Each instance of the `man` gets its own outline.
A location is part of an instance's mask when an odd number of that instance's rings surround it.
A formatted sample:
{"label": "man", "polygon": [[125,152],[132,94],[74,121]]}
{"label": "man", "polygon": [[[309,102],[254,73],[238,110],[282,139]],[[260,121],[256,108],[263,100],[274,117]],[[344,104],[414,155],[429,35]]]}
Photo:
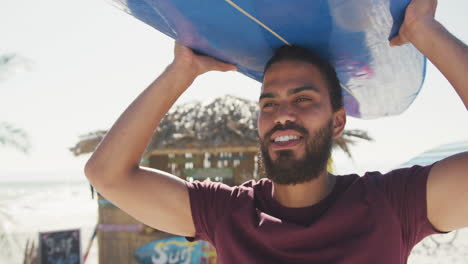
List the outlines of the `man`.
{"label": "man", "polygon": [[[429,234],[450,231],[468,226],[468,153],[459,154],[430,166],[396,170],[384,175],[377,173],[368,173],[363,176],[349,175],[338,177],[327,173],[325,164],[329,156],[331,140],[342,134],[346,121],[346,114],[343,108],[334,70],[314,55],[298,47],[282,47],[266,67],[259,104],[261,109],[258,124],[264,173],[269,178],[235,187],[214,183],[188,183],[168,173],[139,167],[139,161],[157,125],[178,97],[187,89],[197,76],[212,70],[224,71],[235,70],[235,66],[220,62],[208,57],[196,55],[186,47],[176,44],[174,61],[128,108],[114,125],[86,165],[85,172],[90,181],[102,195],[142,222],[160,230],[190,238],[208,240],[217,248],[219,263],[406,263],[410,250],[416,243]],[[432,61],[452,84],[464,103],[468,108],[468,48],[448,32],[434,18],[437,0],[413,0],[406,10],[405,19],[398,36],[391,40],[391,45],[401,45],[410,42]]]}

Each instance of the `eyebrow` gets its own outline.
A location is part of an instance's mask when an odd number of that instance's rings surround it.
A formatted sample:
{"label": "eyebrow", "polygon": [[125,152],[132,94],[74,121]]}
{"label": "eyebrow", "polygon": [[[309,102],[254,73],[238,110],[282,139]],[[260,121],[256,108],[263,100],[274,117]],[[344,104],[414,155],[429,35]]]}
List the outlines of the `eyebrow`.
{"label": "eyebrow", "polygon": [[259,101],[263,100],[261,99],[270,98],[274,98],[276,97],[274,93],[262,93],[259,98]]}
{"label": "eyebrow", "polygon": [[304,91],[313,91],[317,93],[319,93],[319,91],[316,87],[312,86],[303,86],[301,87],[300,87],[289,90],[287,94],[290,95],[298,93]]}
{"label": "eyebrow", "polygon": [[[303,87],[293,88],[295,89],[291,89],[286,93],[289,95],[295,94],[304,91],[313,91],[319,93],[319,91],[316,87],[312,86],[301,86]],[[259,98],[259,101],[266,98],[273,98],[277,97],[277,94],[275,93],[262,93]]]}

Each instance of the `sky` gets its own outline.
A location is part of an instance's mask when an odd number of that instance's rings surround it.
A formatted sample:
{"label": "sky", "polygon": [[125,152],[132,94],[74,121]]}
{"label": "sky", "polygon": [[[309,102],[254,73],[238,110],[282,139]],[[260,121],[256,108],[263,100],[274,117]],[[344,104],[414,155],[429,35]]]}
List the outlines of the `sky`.
{"label": "sky", "polygon": [[[19,56],[12,68],[0,77],[0,121],[8,122],[26,131],[32,144],[31,152],[27,156],[11,148],[0,148],[0,180],[44,180],[61,178],[69,180],[84,180],[83,167],[89,155],[75,158],[68,149],[79,140],[79,136],[100,129],[108,129],[134,98],[156,78],[172,60],[173,40],[118,9],[110,0],[45,0],[39,1],[17,0],[0,0],[0,54],[15,54]],[[468,112],[450,85],[433,65],[429,63],[425,83],[419,95],[407,111],[400,115],[372,120],[348,118],[347,129],[361,129],[367,131],[375,141],[359,143],[351,148],[354,159],[348,159],[340,150],[334,153],[335,173],[362,173],[369,170],[389,171],[422,152],[442,144],[468,139]],[[180,97],[176,104],[197,100],[205,101],[228,94],[252,100],[258,100],[260,84],[238,73],[209,73],[202,76]],[[462,41],[468,42],[467,17],[468,1],[464,0],[440,1],[436,18]]]}

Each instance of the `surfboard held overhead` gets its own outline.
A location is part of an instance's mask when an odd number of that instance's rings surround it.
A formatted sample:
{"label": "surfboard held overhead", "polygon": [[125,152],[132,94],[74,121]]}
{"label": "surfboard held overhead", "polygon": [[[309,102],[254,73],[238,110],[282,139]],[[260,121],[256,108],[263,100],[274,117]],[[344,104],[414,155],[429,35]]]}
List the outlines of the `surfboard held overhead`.
{"label": "surfboard held overhead", "polygon": [[389,39],[396,35],[403,20],[405,8],[411,0],[338,0],[318,1],[298,0],[291,2],[276,0],[133,0],[119,1],[127,12],[161,32],[201,53],[206,54],[238,66],[238,72],[261,82],[265,64],[272,55],[275,49],[283,45],[299,45],[310,49],[320,56],[330,61],[337,71],[343,90],[345,107],[349,115],[360,118],[369,119],[399,114],[408,108],[419,92],[424,81],[426,62],[425,57],[411,45],[396,47],[389,47]]}

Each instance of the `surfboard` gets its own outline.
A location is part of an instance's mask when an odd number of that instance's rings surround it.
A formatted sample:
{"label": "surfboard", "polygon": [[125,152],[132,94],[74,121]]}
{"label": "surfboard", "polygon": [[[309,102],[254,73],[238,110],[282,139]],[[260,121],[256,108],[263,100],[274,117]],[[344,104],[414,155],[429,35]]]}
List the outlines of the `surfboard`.
{"label": "surfboard", "polygon": [[217,263],[215,248],[205,241],[188,242],[184,237],[170,237],[164,239],[153,241],[138,248],[134,253],[135,258],[140,262],[138,263],[147,264],[192,264]]}
{"label": "surfboard", "polygon": [[426,65],[426,58],[410,44],[404,46],[390,48],[389,39],[397,34],[404,17],[404,10],[411,0],[297,0],[293,1],[273,0],[114,0],[128,13],[170,37],[199,52],[236,65],[240,73],[261,82],[263,77],[263,68],[278,46],[295,44],[305,47],[327,60],[335,67],[343,90],[345,107],[349,115],[360,118],[369,119],[400,114],[409,107],[419,92],[424,81]]}

